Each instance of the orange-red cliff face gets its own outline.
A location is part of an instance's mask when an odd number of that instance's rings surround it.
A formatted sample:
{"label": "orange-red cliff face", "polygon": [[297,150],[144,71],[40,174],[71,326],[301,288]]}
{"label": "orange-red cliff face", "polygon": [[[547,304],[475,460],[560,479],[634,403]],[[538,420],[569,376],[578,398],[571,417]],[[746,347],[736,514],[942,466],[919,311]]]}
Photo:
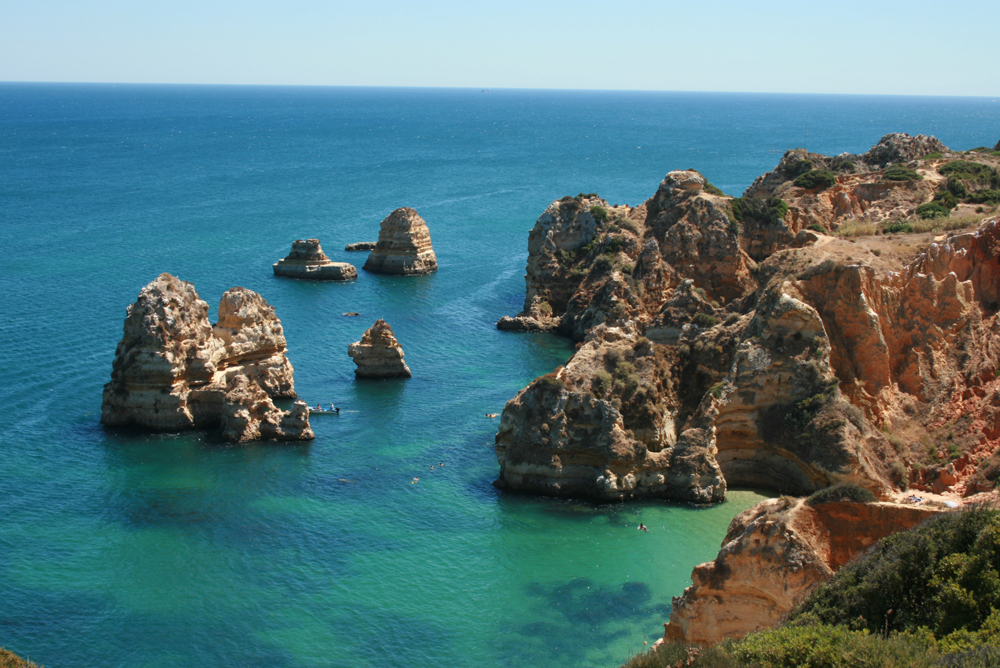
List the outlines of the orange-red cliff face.
{"label": "orange-red cliff face", "polygon": [[717,558],[695,568],[692,575],[693,584],[679,597],[674,597],[670,620],[665,629],[665,639],[707,644],[728,638],[739,638],[753,631],[777,625],[816,587],[852,558],[889,534],[915,526],[937,512],[928,508],[887,503],[829,503],[813,506],[785,499],[773,499],[762,503],[736,517],[730,527]]}

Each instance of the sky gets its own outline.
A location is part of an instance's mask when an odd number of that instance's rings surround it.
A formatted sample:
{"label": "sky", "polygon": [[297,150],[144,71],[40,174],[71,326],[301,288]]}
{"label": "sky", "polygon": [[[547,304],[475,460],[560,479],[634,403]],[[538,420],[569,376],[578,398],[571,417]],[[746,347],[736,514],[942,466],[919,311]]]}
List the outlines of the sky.
{"label": "sky", "polygon": [[742,2],[723,0],[654,1],[532,0],[475,1],[327,0],[160,0],[0,0],[0,81],[318,85],[759,92],[992,96],[1000,95],[1000,58],[995,37],[1000,18],[999,1],[942,2],[877,0]]}

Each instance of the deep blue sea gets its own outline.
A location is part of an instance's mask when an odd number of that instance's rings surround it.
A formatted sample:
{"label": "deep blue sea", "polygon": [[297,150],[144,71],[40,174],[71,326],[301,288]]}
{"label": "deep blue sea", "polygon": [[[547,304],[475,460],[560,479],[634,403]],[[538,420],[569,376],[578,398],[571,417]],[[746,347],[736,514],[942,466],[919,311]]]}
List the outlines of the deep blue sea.
{"label": "deep blue sea", "polygon": [[[500,493],[490,485],[498,471],[492,446],[497,421],[486,419],[528,382],[567,360],[572,345],[554,336],[497,332],[494,321],[521,309],[528,229],[552,199],[595,191],[613,203],[642,203],[669,170],[694,167],[729,194],[738,195],[788,149],[801,146],[829,154],[864,151],[888,131],[934,134],[953,149],[992,146],[1000,139],[1000,105],[993,99],[481,90],[0,84],[0,401],[7,417],[0,433],[0,644],[51,668],[135,667],[614,667],[655,639],[696,563],[713,558],[730,519],[762,497],[751,491],[733,492],[728,503],[709,508],[654,502],[603,505]],[[126,310],[142,287],[164,270],[193,283],[214,312],[222,292],[237,284],[258,291],[275,307],[285,329],[299,395],[310,403],[334,401],[346,409],[339,417],[313,417],[314,443],[228,445],[205,433],[155,434],[105,430],[99,423],[100,403]],[[416,208],[428,223],[441,269],[428,277],[361,276],[346,284],[317,284],[273,278],[271,266],[297,238],[318,237],[331,259],[362,265],[366,255],[345,253],[345,243],[377,239],[379,220],[401,205]],[[356,382],[346,347],[379,317],[392,324],[415,377],[407,380]]]}

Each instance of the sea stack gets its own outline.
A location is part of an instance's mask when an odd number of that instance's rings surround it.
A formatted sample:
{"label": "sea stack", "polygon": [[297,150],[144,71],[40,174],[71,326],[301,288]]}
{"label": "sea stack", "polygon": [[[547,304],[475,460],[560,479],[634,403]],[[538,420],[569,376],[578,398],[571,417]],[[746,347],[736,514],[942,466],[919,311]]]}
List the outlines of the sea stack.
{"label": "sea stack", "polygon": [[332,280],[343,281],[357,278],[357,272],[355,267],[349,263],[333,262],[323,252],[318,239],[308,239],[293,241],[291,253],[285,258],[273,264],[273,271],[276,276],[317,280]]}
{"label": "sea stack", "polygon": [[208,304],[200,299],[193,285],[164,273],[142,290],[136,302],[127,309],[123,337],[117,347],[110,381],[104,388],[101,422],[110,426],[130,426],[171,431],[198,428],[223,428],[223,439],[240,442],[248,440],[304,440],[313,439],[304,402],[296,402],[291,412],[278,410],[271,398],[295,398],[292,366],[285,356],[286,344],[282,326],[273,309],[258,293],[238,287],[225,292],[219,306],[219,322],[213,328],[208,319]]}
{"label": "sea stack", "polygon": [[394,211],[381,222],[379,240],[362,269],[377,273],[403,275],[413,275],[428,274],[437,270],[437,263],[428,228],[425,222],[416,211],[410,208],[401,208]]}
{"label": "sea stack", "polygon": [[365,333],[360,341],[350,344],[348,350],[349,356],[353,358],[357,366],[355,372],[357,377],[374,378],[401,377],[411,377],[410,370],[403,360],[404,352],[395,337],[390,326],[383,320],[379,319]]}

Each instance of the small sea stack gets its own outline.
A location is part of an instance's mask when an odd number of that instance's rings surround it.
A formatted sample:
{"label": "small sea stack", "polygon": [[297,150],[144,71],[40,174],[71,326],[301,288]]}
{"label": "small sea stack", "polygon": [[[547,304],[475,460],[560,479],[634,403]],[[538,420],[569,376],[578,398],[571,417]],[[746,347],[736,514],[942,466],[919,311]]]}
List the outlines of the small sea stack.
{"label": "small sea stack", "polygon": [[345,251],[351,252],[364,251],[369,251],[374,250],[378,242],[374,241],[367,241],[365,242],[358,242],[349,244],[345,246]]}
{"label": "small sea stack", "polygon": [[325,255],[318,239],[307,239],[293,241],[291,253],[285,258],[273,264],[273,271],[276,276],[317,280],[326,280],[343,281],[357,278],[357,269],[349,263],[333,262]]}
{"label": "small sea stack", "polygon": [[375,273],[402,275],[419,275],[432,273],[437,270],[436,256],[432,246],[428,227],[420,215],[413,208],[400,208],[394,211],[381,222],[379,240],[362,268]]}
{"label": "small sea stack", "polygon": [[349,356],[354,359],[357,366],[355,372],[357,377],[371,378],[410,377],[411,371],[403,360],[404,352],[396,339],[390,326],[383,319],[379,319],[364,334],[361,341],[350,344],[348,350]]}

